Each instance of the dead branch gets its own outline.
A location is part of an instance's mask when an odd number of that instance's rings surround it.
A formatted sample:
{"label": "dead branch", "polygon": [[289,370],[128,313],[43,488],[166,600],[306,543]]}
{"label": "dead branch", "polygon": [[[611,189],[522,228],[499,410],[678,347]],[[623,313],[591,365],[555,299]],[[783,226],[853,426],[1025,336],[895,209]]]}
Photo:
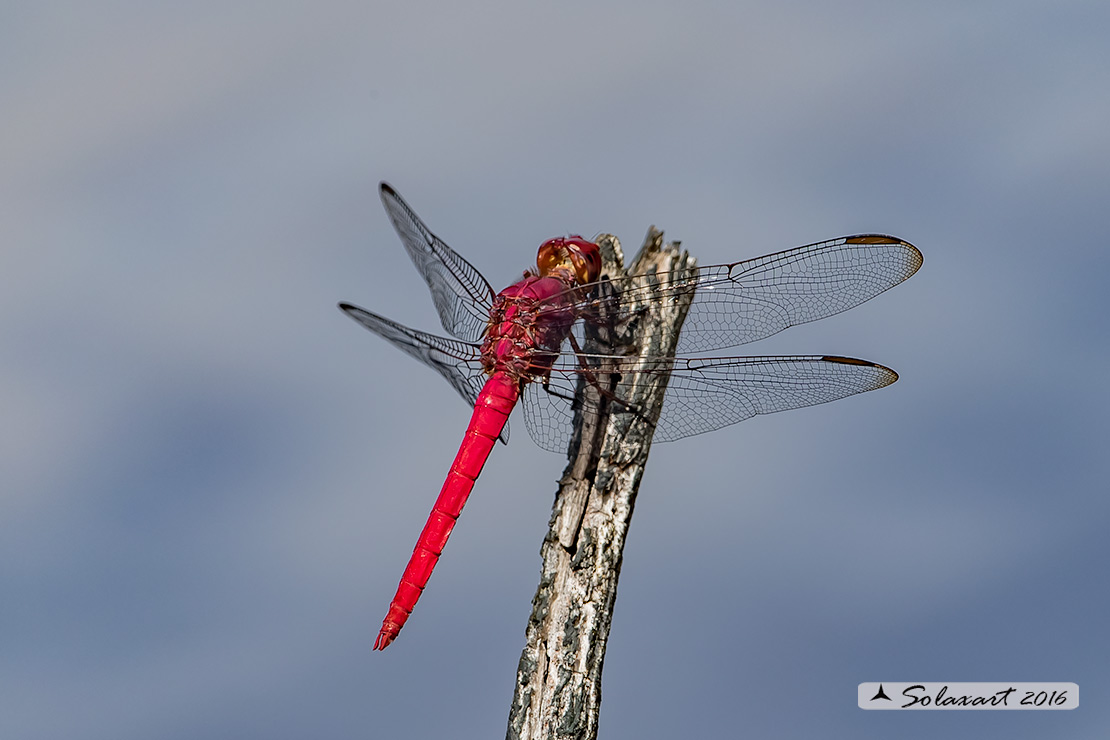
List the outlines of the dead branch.
{"label": "dead branch", "polygon": [[[541,549],[542,572],[526,631],[527,641],[520,658],[507,735],[512,740],[593,740],[597,735],[603,661],[615,602],[624,545],[639,485],[666,390],[666,377],[657,373],[605,374],[604,365],[598,375],[616,397],[628,402],[638,413],[615,412],[605,416],[579,415],[566,469],[560,482],[547,535]],[[672,356],[693,293],[680,300],[665,302],[646,300],[633,321],[609,331],[587,331],[585,352],[614,355],[630,353],[645,357]],[[609,234],[599,237],[609,277],[616,283],[629,276],[642,281],[656,275],[692,269],[695,261],[675,243],[663,245],[663,234],[652,227],[633,265],[625,273],[619,242]],[[596,388],[584,383],[578,392],[600,395]]]}

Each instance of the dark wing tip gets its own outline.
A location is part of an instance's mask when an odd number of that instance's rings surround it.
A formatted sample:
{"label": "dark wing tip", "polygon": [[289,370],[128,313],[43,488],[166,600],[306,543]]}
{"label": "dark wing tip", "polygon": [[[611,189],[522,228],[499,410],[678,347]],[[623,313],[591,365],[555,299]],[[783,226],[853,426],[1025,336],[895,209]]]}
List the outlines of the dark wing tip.
{"label": "dark wing tip", "polygon": [[388,194],[394,196],[398,195],[397,194],[393,187],[387,182],[383,180],[380,183],[380,192],[383,194]]}
{"label": "dark wing tip", "polygon": [[882,234],[863,234],[846,237],[846,243],[851,244],[909,244],[898,237]]}
{"label": "dark wing tip", "polygon": [[894,370],[880,364],[860,359],[840,356],[821,356],[822,361],[840,364],[870,367],[880,371],[882,382],[875,386],[877,388],[884,387],[897,381],[899,376]]}
{"label": "dark wing tip", "polygon": [[366,315],[368,312],[356,305],[345,302],[340,302],[336,305],[344,314],[357,321],[359,320],[359,314]]}
{"label": "dark wing tip", "polygon": [[883,234],[862,234],[844,238],[847,244],[902,246],[910,256],[907,262],[907,271],[906,278],[911,276],[923,265],[923,256],[920,250],[913,244],[903,239],[894,236]]}

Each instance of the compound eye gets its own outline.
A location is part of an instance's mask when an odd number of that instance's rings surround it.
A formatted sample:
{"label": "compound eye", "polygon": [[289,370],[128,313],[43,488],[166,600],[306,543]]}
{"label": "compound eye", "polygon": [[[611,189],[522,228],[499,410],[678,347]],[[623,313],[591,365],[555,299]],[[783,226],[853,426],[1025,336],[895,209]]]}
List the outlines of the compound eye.
{"label": "compound eye", "polygon": [[579,246],[578,253],[582,259],[579,263],[578,278],[581,283],[588,283],[596,281],[600,275],[601,265],[600,254],[598,248],[595,244],[582,240]]}

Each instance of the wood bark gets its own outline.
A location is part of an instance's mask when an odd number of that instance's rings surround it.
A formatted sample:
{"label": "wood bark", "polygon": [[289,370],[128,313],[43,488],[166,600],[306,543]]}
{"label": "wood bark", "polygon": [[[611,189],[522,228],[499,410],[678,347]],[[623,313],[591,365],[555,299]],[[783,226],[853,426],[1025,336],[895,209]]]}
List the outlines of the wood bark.
{"label": "wood bark", "polygon": [[[597,735],[604,656],[611,623],[626,536],[657,419],[662,408],[667,378],[659,373],[606,374],[603,366],[598,376],[599,384],[638,411],[578,416],[567,467],[559,484],[548,533],[541,548],[542,570],[519,664],[507,735],[510,740],[593,740]],[[601,331],[606,322],[587,322],[585,353],[651,357],[672,356],[693,293],[670,302],[646,300],[641,306],[621,306],[638,310],[631,321]],[[695,262],[676,242],[663,246],[663,234],[652,226],[634,263],[625,272],[619,242],[612,235],[599,236],[607,275],[615,286],[627,280],[652,281],[658,275],[693,269]],[[596,387],[582,382],[578,393],[592,394],[604,406],[606,402]]]}

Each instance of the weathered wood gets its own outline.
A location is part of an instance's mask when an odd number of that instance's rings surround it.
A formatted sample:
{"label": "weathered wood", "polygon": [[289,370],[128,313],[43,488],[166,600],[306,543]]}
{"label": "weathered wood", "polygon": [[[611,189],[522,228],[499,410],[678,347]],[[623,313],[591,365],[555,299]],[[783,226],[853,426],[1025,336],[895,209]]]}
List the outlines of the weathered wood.
{"label": "weathered wood", "polygon": [[[519,664],[507,735],[511,740],[593,740],[597,735],[603,660],[612,617],[623,550],[639,484],[651,445],[654,421],[658,419],[666,387],[666,377],[657,373],[632,374],[624,378],[604,374],[604,366],[598,378],[602,385],[637,409],[638,413],[612,413],[605,417],[578,415],[567,468],[560,482],[547,535],[541,549],[542,570]],[[634,320],[607,332],[587,331],[584,352],[649,357],[672,356],[692,293],[679,300],[664,302],[646,301]],[[599,236],[607,273],[616,285],[623,279],[652,280],[654,275],[692,269],[695,261],[675,243],[663,246],[663,234],[652,227],[633,265],[624,273],[620,244],[612,235]],[[578,392],[601,397],[596,388],[584,384]]]}

